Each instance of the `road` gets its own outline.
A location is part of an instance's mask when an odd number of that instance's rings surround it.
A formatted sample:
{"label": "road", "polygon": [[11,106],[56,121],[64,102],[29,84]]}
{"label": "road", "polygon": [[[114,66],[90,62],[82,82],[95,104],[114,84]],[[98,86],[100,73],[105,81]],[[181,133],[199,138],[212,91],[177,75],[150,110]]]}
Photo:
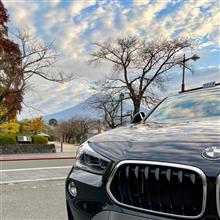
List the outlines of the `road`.
{"label": "road", "polygon": [[72,166],[73,164],[73,160],[69,159],[68,160],[64,159],[65,160],[60,159],[58,160],[41,160],[23,161],[18,161],[0,162],[0,170],[13,169],[27,168],[44,167],[48,167],[65,166]]}
{"label": "road", "polygon": [[58,160],[16,161],[4,162],[0,162],[1,167],[0,174],[0,220],[41,220],[58,220],[67,219],[66,213],[64,187],[66,177],[74,161],[70,159],[66,159],[64,160],[60,159]]}
{"label": "road", "polygon": [[55,219],[59,220],[63,219],[67,219],[65,207],[64,186],[64,179],[59,181],[42,181],[27,183],[12,184],[6,185],[1,185],[1,206],[0,210],[1,216],[1,220],[17,220],[15,219],[23,220],[27,219],[28,220],[34,219],[51,220]]}

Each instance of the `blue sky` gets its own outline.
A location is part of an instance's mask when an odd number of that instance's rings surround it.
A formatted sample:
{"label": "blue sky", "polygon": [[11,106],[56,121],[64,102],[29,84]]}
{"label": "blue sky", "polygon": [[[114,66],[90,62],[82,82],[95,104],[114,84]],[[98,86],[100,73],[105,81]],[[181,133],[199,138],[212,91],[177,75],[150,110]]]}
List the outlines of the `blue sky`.
{"label": "blue sky", "polygon": [[[25,104],[29,107],[24,107],[21,117],[30,117],[37,116],[59,111],[72,106],[78,103],[92,94],[89,84],[94,80],[102,78],[111,71],[111,66],[106,64],[96,68],[87,65],[87,61],[92,48],[91,43],[97,41],[102,41],[128,35],[136,35],[151,40],[159,37],[170,38],[189,36],[197,38],[198,46],[191,52],[197,54],[202,58],[193,64],[194,74],[188,73],[186,81],[188,87],[200,85],[208,81],[220,81],[220,38],[219,31],[220,27],[219,0],[154,0],[125,0],[121,1],[113,0],[79,0],[75,1],[63,0],[31,0],[27,1],[17,0],[3,0],[10,16],[10,22],[9,27],[11,32],[16,28],[27,28],[41,40],[49,42],[55,40],[55,44],[57,49],[60,54],[60,62],[53,68],[68,72],[73,72],[78,76],[76,80],[63,84],[52,83],[36,78],[32,78],[31,84],[33,89],[25,94]],[[180,74],[176,74],[171,80],[170,85],[176,85],[169,87],[167,93],[178,91],[181,79]]]}

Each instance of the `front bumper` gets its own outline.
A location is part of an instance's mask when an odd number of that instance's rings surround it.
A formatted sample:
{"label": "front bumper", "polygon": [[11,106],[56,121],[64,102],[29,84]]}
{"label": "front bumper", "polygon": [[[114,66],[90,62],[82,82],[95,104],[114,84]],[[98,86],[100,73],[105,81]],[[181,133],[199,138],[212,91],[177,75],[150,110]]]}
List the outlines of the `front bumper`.
{"label": "front bumper", "polygon": [[[70,173],[66,180],[66,197],[67,209],[69,220],[130,220],[168,220],[168,218],[161,217],[157,217],[143,213],[138,212],[121,207],[114,204],[108,195],[106,189],[107,177],[90,173],[76,168],[73,168]],[[77,197],[73,198],[68,191],[68,183],[73,180],[77,189]]]}
{"label": "front bumper", "polygon": [[[174,218],[167,217],[145,213],[119,206],[114,203],[109,196],[106,189],[106,185],[108,180],[109,175],[111,171],[107,172],[104,176],[99,175],[90,173],[76,168],[73,168],[68,176],[66,180],[66,195],[67,209],[69,220],[145,220],[174,220]],[[69,194],[67,185],[70,181],[74,181],[75,185],[77,189],[77,195],[75,199]],[[211,215],[207,216],[206,214],[198,220],[219,220],[219,216],[218,218],[217,215]]]}

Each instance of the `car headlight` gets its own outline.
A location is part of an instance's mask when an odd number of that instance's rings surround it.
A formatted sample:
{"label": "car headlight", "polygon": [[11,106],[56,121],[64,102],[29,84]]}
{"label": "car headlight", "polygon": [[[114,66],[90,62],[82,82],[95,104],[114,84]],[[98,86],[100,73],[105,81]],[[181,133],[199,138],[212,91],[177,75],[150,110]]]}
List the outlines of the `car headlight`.
{"label": "car headlight", "polygon": [[106,170],[109,164],[110,164],[110,160],[97,153],[89,146],[88,142],[84,142],[79,148],[76,155],[75,167],[94,173],[99,174],[103,174]]}

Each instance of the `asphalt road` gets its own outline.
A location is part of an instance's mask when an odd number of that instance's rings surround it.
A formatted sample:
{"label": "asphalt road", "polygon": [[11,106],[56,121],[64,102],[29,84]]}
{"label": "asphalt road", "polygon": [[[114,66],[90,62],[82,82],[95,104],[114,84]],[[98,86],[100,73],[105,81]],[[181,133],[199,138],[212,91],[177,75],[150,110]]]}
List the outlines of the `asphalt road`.
{"label": "asphalt road", "polygon": [[72,160],[74,159],[63,159],[65,160],[60,159],[58,160],[40,160],[22,161],[13,161],[5,162],[7,161],[1,162],[0,163],[0,170],[13,169],[27,168],[44,167],[48,167],[65,166],[72,166],[74,161]]}
{"label": "asphalt road", "polygon": [[49,220],[58,220],[67,219],[66,213],[64,187],[65,178],[73,164],[73,160],[51,160],[47,161],[21,161],[1,162],[0,179],[0,220]]}
{"label": "asphalt road", "polygon": [[1,216],[1,220],[29,220],[33,219],[38,220],[38,219],[47,220],[58,220],[67,219],[66,212],[65,202],[64,187],[64,180],[60,180],[58,181],[42,181],[27,183],[22,183],[5,185],[1,185],[1,206],[0,210]]}

